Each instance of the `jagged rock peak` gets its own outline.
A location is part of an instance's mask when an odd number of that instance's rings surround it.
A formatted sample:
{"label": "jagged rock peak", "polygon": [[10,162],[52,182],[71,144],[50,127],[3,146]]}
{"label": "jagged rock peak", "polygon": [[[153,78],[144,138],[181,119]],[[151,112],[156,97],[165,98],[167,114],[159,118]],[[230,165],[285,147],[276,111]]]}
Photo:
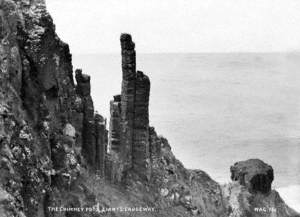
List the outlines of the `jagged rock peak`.
{"label": "jagged rock peak", "polygon": [[76,91],[78,95],[83,96],[89,96],[91,92],[90,76],[85,74],[83,74],[81,69],[76,69],[75,74],[75,76],[77,84]]}
{"label": "jagged rock peak", "polygon": [[123,50],[131,50],[135,49],[135,44],[132,40],[132,39],[131,35],[127,33],[123,33],[123,35],[122,33],[120,38],[121,44],[122,51]]}
{"label": "jagged rock peak", "polygon": [[113,97],[115,102],[121,102],[121,95],[116,95],[114,96]]}
{"label": "jagged rock peak", "polygon": [[150,83],[150,80],[148,76],[146,75],[141,71],[137,71],[137,79],[139,79],[147,81],[147,83]]}
{"label": "jagged rock peak", "polygon": [[90,82],[90,76],[82,73],[82,69],[76,69],[75,72],[75,76],[77,81],[82,82]]}

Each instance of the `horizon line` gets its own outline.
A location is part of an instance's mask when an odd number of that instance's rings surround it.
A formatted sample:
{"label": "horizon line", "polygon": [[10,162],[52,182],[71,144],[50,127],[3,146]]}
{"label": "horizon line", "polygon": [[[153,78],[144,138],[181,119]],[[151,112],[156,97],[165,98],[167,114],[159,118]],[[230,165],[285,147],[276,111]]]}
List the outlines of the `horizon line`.
{"label": "horizon line", "polygon": [[[211,52],[206,51],[200,52],[177,52],[173,51],[167,52],[138,52],[136,53],[143,54],[297,54],[299,53],[300,55],[300,51],[296,50],[292,51],[293,50],[289,51],[229,51]],[[71,52],[72,55],[117,55],[121,54],[121,50],[120,52],[88,52],[84,53],[84,52],[81,53]]]}

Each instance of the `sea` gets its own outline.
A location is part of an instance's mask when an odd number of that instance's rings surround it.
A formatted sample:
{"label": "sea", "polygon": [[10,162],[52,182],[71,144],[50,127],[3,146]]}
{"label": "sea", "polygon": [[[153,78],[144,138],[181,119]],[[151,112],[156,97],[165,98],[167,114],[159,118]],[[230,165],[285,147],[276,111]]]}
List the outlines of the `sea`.
{"label": "sea", "polygon": [[[230,166],[236,162],[253,158],[259,158],[272,166],[275,174],[273,186],[289,206],[300,212],[300,53],[295,52],[291,53],[171,53],[137,54],[137,69],[148,75],[151,81],[150,106],[150,124],[155,127],[157,133],[167,138],[175,155],[187,168],[204,170],[215,180],[221,183],[226,183],[230,181]],[[92,93],[95,109],[109,120],[109,102],[113,96],[121,92],[121,54],[82,54],[73,56],[73,68],[82,68],[84,73],[91,75]]]}

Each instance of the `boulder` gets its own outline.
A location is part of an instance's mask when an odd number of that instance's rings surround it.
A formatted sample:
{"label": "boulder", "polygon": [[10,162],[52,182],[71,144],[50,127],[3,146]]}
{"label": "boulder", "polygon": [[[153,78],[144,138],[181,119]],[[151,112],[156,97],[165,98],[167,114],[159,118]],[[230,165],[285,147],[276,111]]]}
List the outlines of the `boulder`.
{"label": "boulder", "polygon": [[233,181],[237,181],[248,189],[250,193],[257,193],[259,192],[265,194],[269,193],[271,190],[271,185],[274,178],[273,169],[271,166],[258,159],[249,159],[251,160],[241,161],[236,163],[230,168],[231,174],[231,178]]}

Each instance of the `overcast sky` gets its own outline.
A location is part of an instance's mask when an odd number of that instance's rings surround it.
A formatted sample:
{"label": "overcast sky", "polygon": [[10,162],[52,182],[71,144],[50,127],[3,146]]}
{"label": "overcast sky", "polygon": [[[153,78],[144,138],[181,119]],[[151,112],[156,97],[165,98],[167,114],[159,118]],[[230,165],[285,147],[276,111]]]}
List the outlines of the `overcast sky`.
{"label": "overcast sky", "polygon": [[128,32],[132,34],[139,52],[235,52],[244,51],[257,52],[290,51],[300,50],[300,0],[294,0],[46,0],[50,12],[54,19],[59,36],[70,45],[72,53],[111,53],[119,52],[119,36],[121,32]]}

